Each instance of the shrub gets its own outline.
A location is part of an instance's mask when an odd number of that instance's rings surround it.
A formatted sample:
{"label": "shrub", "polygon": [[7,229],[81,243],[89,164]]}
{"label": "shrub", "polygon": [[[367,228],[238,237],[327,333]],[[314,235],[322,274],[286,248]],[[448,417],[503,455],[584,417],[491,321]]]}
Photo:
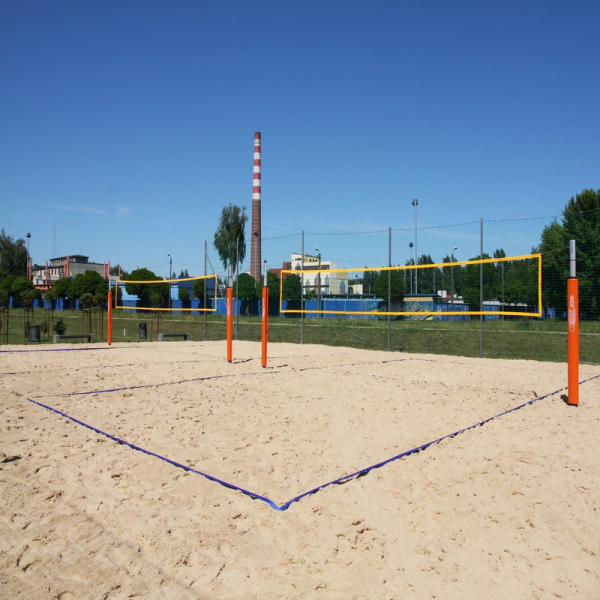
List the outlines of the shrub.
{"label": "shrub", "polygon": [[55,334],[60,335],[64,335],[66,332],[66,325],[62,319],[58,319],[54,326],[54,330]]}

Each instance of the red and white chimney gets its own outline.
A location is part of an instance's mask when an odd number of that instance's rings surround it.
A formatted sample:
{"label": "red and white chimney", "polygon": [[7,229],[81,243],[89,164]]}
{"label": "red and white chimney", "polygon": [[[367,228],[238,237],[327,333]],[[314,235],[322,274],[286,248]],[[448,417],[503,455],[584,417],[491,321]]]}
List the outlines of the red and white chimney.
{"label": "red and white chimney", "polygon": [[261,182],[261,136],[260,132],[255,132],[254,138],[253,182],[251,232],[251,250],[250,273],[258,283],[261,279]]}

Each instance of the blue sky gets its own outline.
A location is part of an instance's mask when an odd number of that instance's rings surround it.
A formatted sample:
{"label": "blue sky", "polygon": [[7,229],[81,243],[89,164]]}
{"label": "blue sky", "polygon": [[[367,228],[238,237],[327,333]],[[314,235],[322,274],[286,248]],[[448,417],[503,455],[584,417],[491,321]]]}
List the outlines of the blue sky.
{"label": "blue sky", "polygon": [[[121,263],[126,270],[144,266],[165,277],[169,268],[167,253],[172,254],[174,268],[201,274],[205,239],[217,267],[212,241],[222,208],[230,202],[252,208],[253,132],[262,132],[262,230],[264,239],[306,231],[318,234],[410,228],[414,225],[413,197],[419,198],[418,227],[434,227],[487,219],[524,219],[560,214],[569,198],[585,188],[600,188],[600,92],[598,37],[600,3],[590,0],[506,2],[455,1],[215,1],[30,1],[0,3],[0,226],[17,238],[31,232],[30,251],[36,264],[54,256],[82,253],[99,262]],[[269,262],[287,259],[275,254]]]}

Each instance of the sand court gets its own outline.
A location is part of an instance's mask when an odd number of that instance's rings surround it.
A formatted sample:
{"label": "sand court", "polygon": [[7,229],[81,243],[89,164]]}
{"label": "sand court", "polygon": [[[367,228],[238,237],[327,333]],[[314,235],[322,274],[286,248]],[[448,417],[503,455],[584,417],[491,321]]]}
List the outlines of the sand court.
{"label": "sand court", "polygon": [[[598,443],[600,366],[581,366],[581,407],[565,406],[566,365],[380,352],[318,346],[271,344],[268,368],[261,368],[259,343],[235,342],[233,364],[226,363],[224,343],[169,342],[105,346],[59,346],[56,351],[2,353],[2,368],[2,588],[23,597],[138,597],[417,598],[468,596],[476,593],[499,599],[508,595],[539,597],[596,597],[600,591],[596,565],[598,551]],[[369,467],[442,437],[442,442],[368,472]],[[532,401],[537,401],[453,437],[444,437]],[[151,453],[142,453],[79,424],[74,419]],[[68,419],[27,399],[63,412]],[[343,477],[365,471],[366,476]]]}

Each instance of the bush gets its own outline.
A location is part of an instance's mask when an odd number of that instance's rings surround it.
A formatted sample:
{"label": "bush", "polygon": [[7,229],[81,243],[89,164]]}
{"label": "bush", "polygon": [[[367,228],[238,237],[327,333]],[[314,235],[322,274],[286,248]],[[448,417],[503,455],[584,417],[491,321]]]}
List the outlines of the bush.
{"label": "bush", "polygon": [[62,319],[58,319],[54,326],[54,331],[56,335],[64,335],[66,332],[66,325]]}

